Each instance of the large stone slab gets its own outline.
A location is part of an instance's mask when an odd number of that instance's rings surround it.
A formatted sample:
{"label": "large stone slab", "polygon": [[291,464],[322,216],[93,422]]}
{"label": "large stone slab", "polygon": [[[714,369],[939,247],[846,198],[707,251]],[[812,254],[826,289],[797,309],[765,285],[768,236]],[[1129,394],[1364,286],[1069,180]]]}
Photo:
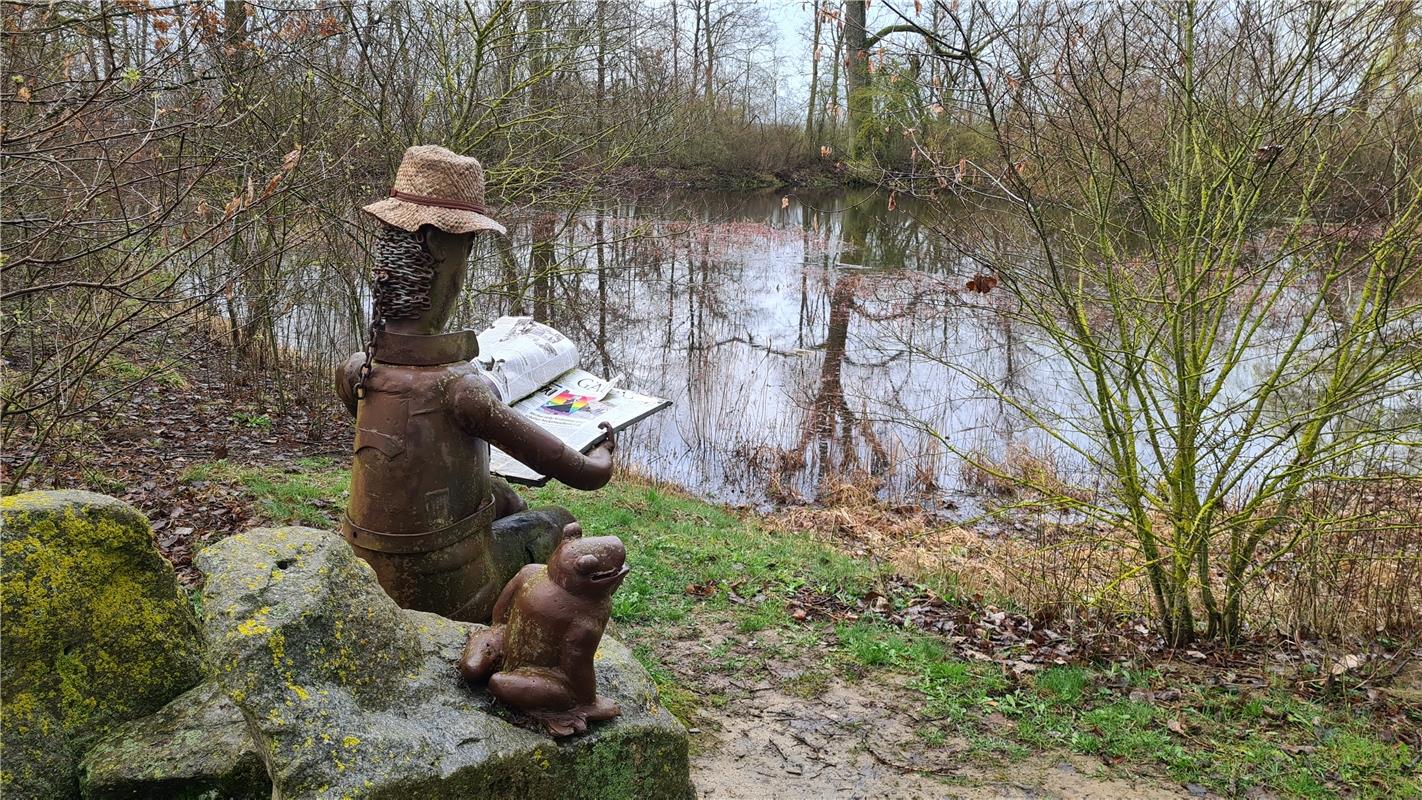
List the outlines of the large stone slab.
{"label": "large stone slab", "polygon": [[606,637],[598,654],[599,692],[619,701],[625,716],[562,743],[511,723],[486,693],[463,686],[454,666],[470,627],[437,616],[399,609],[379,587],[372,570],[335,534],[304,528],[257,529],[213,545],[199,555],[198,564],[207,577],[203,603],[205,628],[219,681],[242,712],[267,761],[277,796],[295,798],[584,798],[691,798],[685,729],[659,704],[654,685],[625,647]]}
{"label": "large stone slab", "polygon": [[5,647],[0,682],[3,687],[3,751],[0,755],[0,793],[7,798],[73,797],[78,793],[77,762],[88,744],[123,721],[150,714],[202,679],[202,643],[186,597],[179,591],[172,568],[153,547],[148,521],[132,507],[116,499],[84,491],[29,492],[0,499],[0,547],[4,550],[0,575],[0,635]]}
{"label": "large stone slab", "polygon": [[204,797],[213,800],[264,800],[273,796],[264,761],[255,746],[242,715],[217,682],[209,680],[175,699],[156,714],[123,724],[89,750],[82,760],[80,772],[83,797],[93,800],[193,800]]}

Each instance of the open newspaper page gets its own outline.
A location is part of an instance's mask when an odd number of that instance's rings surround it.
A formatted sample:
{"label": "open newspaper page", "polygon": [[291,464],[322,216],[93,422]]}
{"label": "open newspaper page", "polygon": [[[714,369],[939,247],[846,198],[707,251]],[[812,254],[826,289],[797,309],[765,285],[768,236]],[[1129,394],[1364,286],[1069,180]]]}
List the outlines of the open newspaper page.
{"label": "open newspaper page", "polygon": [[[581,452],[588,452],[607,435],[599,426],[604,422],[619,430],[671,405],[670,401],[614,387],[615,380],[606,380],[580,369],[572,369],[512,406],[514,410],[557,436],[569,446]],[[540,486],[549,479],[492,446],[490,470],[513,482]]]}
{"label": "open newspaper page", "polygon": [[578,364],[579,354],[574,343],[558,331],[529,317],[504,316],[495,321],[491,327],[478,335],[479,353],[476,359],[501,391],[504,402],[513,405],[536,392]]}

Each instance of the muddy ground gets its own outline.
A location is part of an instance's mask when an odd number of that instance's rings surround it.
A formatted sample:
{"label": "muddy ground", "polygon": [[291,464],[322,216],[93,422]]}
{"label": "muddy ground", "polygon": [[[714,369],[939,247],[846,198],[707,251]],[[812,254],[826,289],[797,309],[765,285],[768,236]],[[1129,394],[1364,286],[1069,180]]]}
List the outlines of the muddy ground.
{"label": "muddy ground", "polygon": [[[924,800],[940,798],[1050,800],[1150,800],[1215,796],[1198,787],[1185,788],[1157,775],[1123,775],[1119,767],[1109,768],[1098,760],[1067,753],[1044,753],[1025,760],[1004,758],[1000,764],[985,763],[964,738],[928,743],[916,732],[932,720],[924,717],[913,690],[883,673],[851,683],[835,675],[819,681],[813,698],[791,694],[809,670],[823,669],[812,652],[792,661],[768,660],[751,675],[726,675],[706,668],[716,660],[713,650],[733,634],[727,626],[719,630],[703,630],[698,637],[662,642],[664,662],[677,676],[678,684],[693,689],[700,701],[692,724],[693,777],[699,796],[708,800],[795,800],[817,798]],[[773,648],[774,631],[761,632],[761,644]]]}

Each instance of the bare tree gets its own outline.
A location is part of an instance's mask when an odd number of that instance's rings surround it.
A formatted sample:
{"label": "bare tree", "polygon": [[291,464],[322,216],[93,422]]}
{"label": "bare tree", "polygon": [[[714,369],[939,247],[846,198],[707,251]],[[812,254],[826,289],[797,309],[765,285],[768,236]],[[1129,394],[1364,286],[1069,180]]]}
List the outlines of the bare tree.
{"label": "bare tree", "polygon": [[1313,526],[1297,525],[1301,501],[1331,484],[1415,471],[1420,422],[1398,405],[1422,384],[1422,305],[1417,298],[1422,175],[1417,172],[1422,62],[1403,48],[1415,40],[1415,13],[1408,7],[1143,2],[1106,6],[1026,5],[1008,12],[981,2],[961,11],[943,5],[944,37],[967,54],[981,134],[997,151],[992,161],[970,161],[912,134],[938,180],[913,189],[928,197],[974,198],[1010,213],[1008,250],[960,242],[985,275],[972,281],[981,292],[1000,284],[1013,300],[1001,310],[1052,349],[1072,379],[1085,415],[1065,416],[1029,397],[980,381],[1028,419],[1038,433],[1108,476],[1110,492],[1098,497],[990,463],[982,467],[1031,489],[1042,507],[1103,522],[1128,536],[1167,637],[1178,646],[1203,635],[1234,641],[1245,631],[1244,609],[1257,576],[1290,553]]}

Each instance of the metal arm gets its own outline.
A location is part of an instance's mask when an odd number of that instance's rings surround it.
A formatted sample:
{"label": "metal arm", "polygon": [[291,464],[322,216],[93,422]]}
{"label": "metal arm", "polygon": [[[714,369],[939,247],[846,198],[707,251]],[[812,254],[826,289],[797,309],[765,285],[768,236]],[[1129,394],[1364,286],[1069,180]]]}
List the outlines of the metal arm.
{"label": "metal arm", "polygon": [[604,486],[611,477],[612,465],[611,452],[615,445],[610,432],[607,440],[590,454],[585,455],[569,447],[554,435],[521,416],[493,396],[482,379],[477,376],[467,375],[462,377],[451,387],[449,397],[457,419],[466,430],[496,445],[519,461],[573,488],[591,490]]}

